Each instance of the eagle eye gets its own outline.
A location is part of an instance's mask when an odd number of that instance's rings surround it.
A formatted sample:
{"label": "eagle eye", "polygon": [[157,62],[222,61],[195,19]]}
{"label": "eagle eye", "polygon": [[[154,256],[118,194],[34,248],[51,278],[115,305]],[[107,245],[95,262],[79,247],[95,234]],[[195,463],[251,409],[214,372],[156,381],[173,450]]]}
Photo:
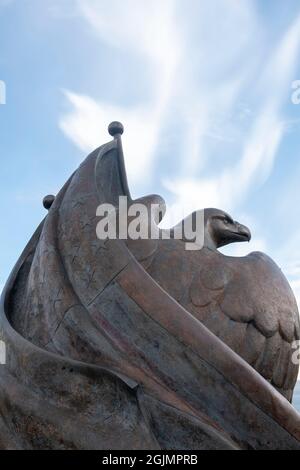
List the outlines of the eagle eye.
{"label": "eagle eye", "polygon": [[233,220],[228,217],[224,217],[223,219],[223,223],[226,225],[228,225],[233,223]]}

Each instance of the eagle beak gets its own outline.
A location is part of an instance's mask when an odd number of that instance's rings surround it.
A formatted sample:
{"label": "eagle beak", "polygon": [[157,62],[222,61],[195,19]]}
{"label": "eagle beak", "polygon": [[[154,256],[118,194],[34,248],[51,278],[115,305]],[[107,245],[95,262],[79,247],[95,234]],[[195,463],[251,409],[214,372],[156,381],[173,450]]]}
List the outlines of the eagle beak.
{"label": "eagle beak", "polygon": [[251,239],[251,233],[249,229],[245,226],[236,222],[236,229],[237,227],[236,233],[242,242],[243,241],[248,241],[248,243]]}

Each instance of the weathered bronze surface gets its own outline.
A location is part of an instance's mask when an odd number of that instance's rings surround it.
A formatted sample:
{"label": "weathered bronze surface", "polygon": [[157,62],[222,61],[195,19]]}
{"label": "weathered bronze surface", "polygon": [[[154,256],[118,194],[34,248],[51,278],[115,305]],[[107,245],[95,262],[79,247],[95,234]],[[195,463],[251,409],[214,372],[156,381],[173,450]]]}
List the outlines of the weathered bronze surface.
{"label": "weathered bronze surface", "polygon": [[[118,204],[118,197],[125,194],[132,203],[128,187],[121,144],[122,125],[114,123],[108,128],[114,140],[94,151],[72,176],[56,197],[47,197],[43,202],[49,212],[20,257],[3,292],[0,322],[0,337],[7,345],[7,364],[0,367],[0,449],[300,449],[300,416],[290,404],[298,369],[291,360],[293,340],[299,340],[299,323],[297,306],[292,292],[282,273],[272,260],[262,253],[254,253],[242,258],[226,257],[217,248],[231,242],[251,239],[249,230],[221,211],[209,209],[205,211],[205,246],[199,251],[185,251],[185,240],[99,240],[96,236],[96,208],[102,203]],[[158,203],[163,213],[165,204],[158,195],[140,199],[145,204]]]}

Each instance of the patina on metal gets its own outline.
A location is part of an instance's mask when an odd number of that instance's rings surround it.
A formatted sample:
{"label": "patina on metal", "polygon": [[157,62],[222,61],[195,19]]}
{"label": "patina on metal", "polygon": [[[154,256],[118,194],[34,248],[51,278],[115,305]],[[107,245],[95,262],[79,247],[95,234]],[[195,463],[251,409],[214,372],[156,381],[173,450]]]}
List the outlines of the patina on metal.
{"label": "patina on metal", "polygon": [[[129,192],[121,141],[124,126],[115,122],[108,127],[113,140],[91,153],[56,196],[43,200],[48,213],[28,244],[16,265],[2,294],[0,324],[0,339],[6,342],[7,364],[0,367],[0,449],[300,449],[300,416],[290,403],[298,371],[291,359],[293,341],[299,339],[299,320],[296,302],[286,279],[273,261],[261,252],[238,258],[224,256],[217,249],[227,243],[250,240],[250,231],[221,210],[206,209],[204,247],[198,251],[186,251],[184,238],[167,240],[99,240],[96,236],[96,209],[102,202],[117,206],[119,196],[127,196],[129,204],[134,203]],[[160,215],[165,213],[163,198],[153,195],[139,199],[145,204],[157,203]]]}

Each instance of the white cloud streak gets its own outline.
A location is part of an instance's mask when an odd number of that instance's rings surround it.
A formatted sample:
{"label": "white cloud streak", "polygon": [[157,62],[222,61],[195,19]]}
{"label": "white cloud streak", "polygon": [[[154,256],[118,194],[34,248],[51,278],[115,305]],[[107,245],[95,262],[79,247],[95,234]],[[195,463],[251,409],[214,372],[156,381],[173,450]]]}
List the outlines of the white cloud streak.
{"label": "white cloud streak", "polygon": [[60,125],[62,129],[82,150],[86,151],[96,147],[102,140],[107,138],[106,128],[109,121],[118,119],[126,123],[126,132],[123,138],[129,179],[132,183],[151,174],[154,161],[154,154],[159,134],[169,101],[172,97],[174,86],[174,79],[181,52],[181,43],[179,39],[174,18],[174,0],[143,2],[136,0],[123,1],[117,0],[86,1],[78,0],[77,5],[83,17],[90,25],[101,41],[127,53],[131,52],[137,55],[137,60],[149,61],[151,65],[153,79],[154,101],[150,106],[146,103],[141,103],[130,108],[110,105],[103,102],[97,102],[87,96],[82,96],[66,89],[65,94],[71,105],[71,112],[61,118]]}
{"label": "white cloud streak", "polygon": [[[67,89],[65,93],[71,107],[70,112],[62,117],[60,123],[62,130],[84,151],[94,148],[105,138],[107,122],[118,119],[126,124],[124,144],[130,183],[151,178],[155,167],[155,158],[158,154],[159,132],[163,129],[166,134],[171,133],[174,127],[180,129],[179,154],[175,155],[177,171],[172,171],[171,176],[161,173],[162,183],[171,196],[174,206],[182,205],[190,210],[208,206],[218,206],[230,212],[241,205],[251,190],[269,178],[285,129],[283,105],[289,92],[299,53],[300,35],[300,15],[290,26],[280,39],[270,48],[261,23],[251,1],[222,0],[207,2],[190,1],[189,8],[183,2],[172,0],[145,2],[138,0],[110,0],[92,1],[78,0],[78,10],[102,43],[136,56],[150,64],[155,78],[153,85],[153,104],[141,103],[127,108],[95,101],[92,97],[77,94]],[[206,168],[211,168],[222,153],[228,130],[232,133],[238,154],[227,162],[211,177],[206,176]],[[247,129],[234,119],[243,97],[251,93],[254,109],[247,113]],[[214,154],[207,148],[208,139],[217,142]]]}
{"label": "white cloud streak", "polygon": [[[257,109],[256,116],[249,130],[243,136],[241,140],[242,147],[241,158],[218,174],[211,178],[199,177],[181,177],[165,180],[166,187],[176,195],[177,203],[184,201],[193,210],[200,206],[212,206],[223,207],[230,212],[241,204],[253,186],[264,182],[269,176],[272,170],[275,158],[284,133],[285,125],[282,109],[289,91],[290,84],[294,76],[300,44],[300,15],[290,27],[275,49],[266,65],[261,67],[261,77],[256,87],[257,91],[262,97],[262,105]],[[231,102],[232,113],[235,103],[234,98]],[[224,101],[220,100],[219,105],[224,106]],[[198,137],[198,142],[203,138],[203,134]]]}
{"label": "white cloud streak", "polygon": [[65,95],[72,107],[72,111],[61,119],[60,126],[66,135],[84,152],[88,152],[96,148],[101,144],[108,140],[107,126],[109,122],[116,120],[126,123],[126,132],[124,136],[123,142],[129,179],[132,181],[138,180],[141,176],[150,172],[152,160],[152,149],[154,149],[157,139],[158,128],[151,114],[148,110],[141,107],[140,109],[135,108],[134,112],[125,108],[104,104],[99,104],[89,97],[81,95],[65,90]]}

